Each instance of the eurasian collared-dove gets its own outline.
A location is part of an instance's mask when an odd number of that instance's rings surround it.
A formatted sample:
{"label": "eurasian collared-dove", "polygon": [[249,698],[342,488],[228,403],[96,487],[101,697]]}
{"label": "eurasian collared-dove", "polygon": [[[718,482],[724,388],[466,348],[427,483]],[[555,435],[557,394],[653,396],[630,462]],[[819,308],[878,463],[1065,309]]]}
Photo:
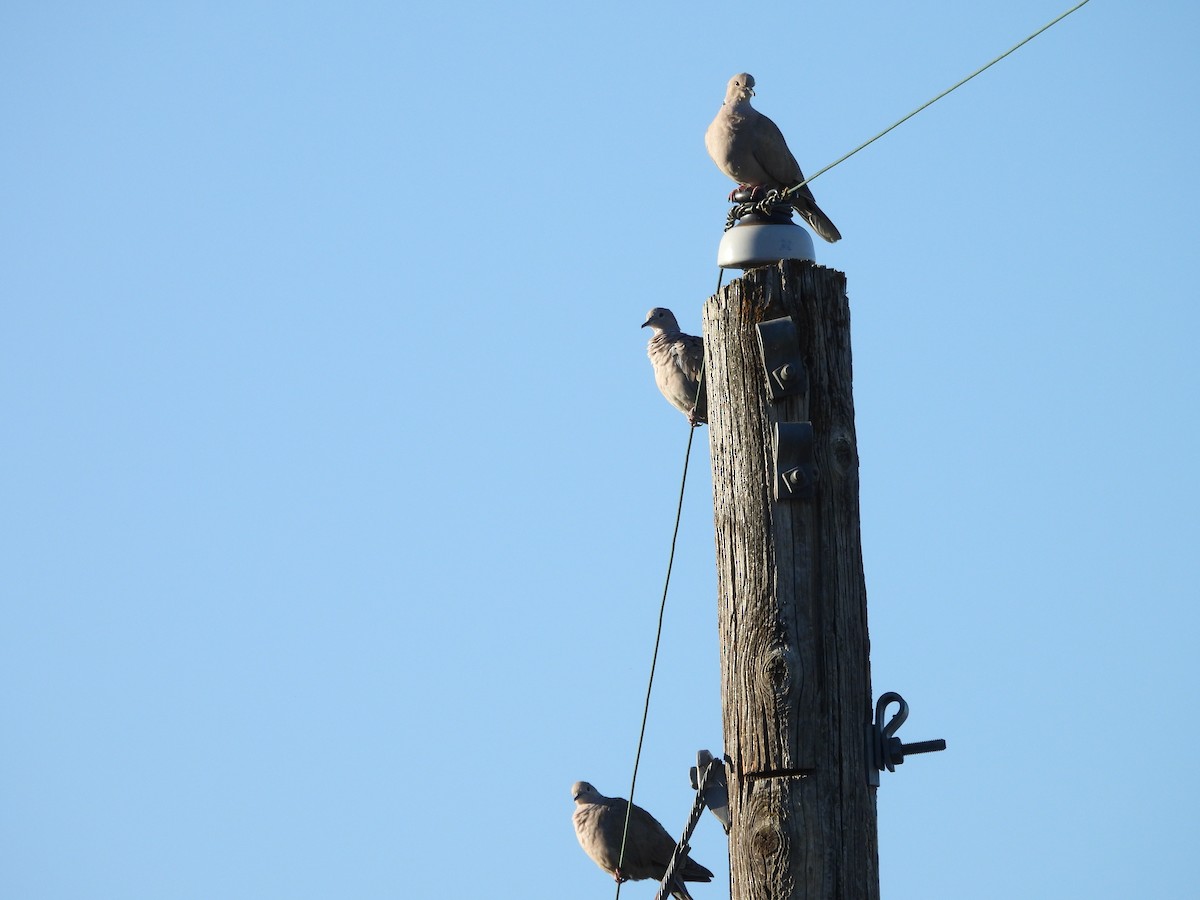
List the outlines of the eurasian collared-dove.
{"label": "eurasian collared-dove", "polygon": [[[749,73],[741,73],[732,77],[728,83],[725,101],[704,136],[707,150],[719,169],[742,187],[788,188],[805,180],[800,167],[776,124],[751,106],[750,97],[754,95],[755,80]],[[817,205],[807,185],[789,197],[793,207],[821,237],[830,242],[841,239],[839,231]]]}
{"label": "eurasian collared-dove", "polygon": [[[630,814],[623,861],[618,872],[618,863],[628,803],[625,799],[605,797],[589,783],[581,781],[573,784],[572,793],[576,805],[573,821],[577,837],[583,849],[594,862],[618,881],[652,879],[662,881],[677,843],[653,816],[634,803]],[[689,857],[681,872],[677,871],[670,893],[678,900],[692,900],[683,881],[708,882],[714,877],[712,872]]]}
{"label": "eurasian collared-dove", "polygon": [[669,309],[656,307],[650,310],[642,327],[651,327],[654,333],[648,343],[647,352],[653,368],[656,384],[665,398],[674,406],[685,414],[692,425],[707,422],[706,392],[702,390],[701,379],[704,357],[703,338],[682,333],[674,315]]}

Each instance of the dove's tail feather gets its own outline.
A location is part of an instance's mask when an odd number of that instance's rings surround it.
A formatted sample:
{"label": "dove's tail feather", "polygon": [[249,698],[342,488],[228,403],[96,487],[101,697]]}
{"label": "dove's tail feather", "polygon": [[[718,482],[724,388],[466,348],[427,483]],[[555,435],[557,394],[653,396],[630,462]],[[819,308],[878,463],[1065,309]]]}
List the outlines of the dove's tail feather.
{"label": "dove's tail feather", "polygon": [[671,890],[671,896],[679,900],[694,900],[681,881],[675,880]]}
{"label": "dove's tail feather", "polygon": [[828,242],[832,243],[841,239],[841,234],[832,222],[815,203],[811,202],[795,206],[796,210],[808,223],[818,235]]}

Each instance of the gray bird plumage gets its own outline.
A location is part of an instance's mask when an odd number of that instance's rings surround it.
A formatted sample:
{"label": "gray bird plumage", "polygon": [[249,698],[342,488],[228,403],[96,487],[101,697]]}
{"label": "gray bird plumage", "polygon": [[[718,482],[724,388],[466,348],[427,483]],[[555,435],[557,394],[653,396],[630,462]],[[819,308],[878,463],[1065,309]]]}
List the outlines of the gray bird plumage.
{"label": "gray bird plumage", "polygon": [[647,350],[658,388],[668,401],[687,416],[691,425],[707,422],[706,393],[702,390],[701,375],[703,370],[704,350],[703,338],[682,333],[674,315],[669,309],[657,307],[650,310],[642,327],[651,327],[653,331]]}
{"label": "gray bird plumage", "polygon": [[[739,73],[730,79],[723,104],[706,132],[705,141],[709,154],[721,171],[741,186],[785,189],[802,182],[804,177],[778,126],[769,118],[753,108],[749,98],[754,95],[755,79],[747,73]],[[793,207],[824,240],[834,242],[841,238],[840,232],[817,205],[807,185],[791,196],[790,201]]]}
{"label": "gray bird plumage", "polygon": [[[598,866],[618,880],[662,879],[676,845],[675,841],[655,818],[634,803],[630,812],[624,859],[618,872],[618,863],[628,803],[625,799],[605,797],[589,783],[580,781],[572,786],[572,795],[576,805],[573,818],[576,835],[582,848]],[[712,872],[689,857],[671,886],[671,895],[679,900],[692,900],[683,881],[708,882],[714,877]]]}

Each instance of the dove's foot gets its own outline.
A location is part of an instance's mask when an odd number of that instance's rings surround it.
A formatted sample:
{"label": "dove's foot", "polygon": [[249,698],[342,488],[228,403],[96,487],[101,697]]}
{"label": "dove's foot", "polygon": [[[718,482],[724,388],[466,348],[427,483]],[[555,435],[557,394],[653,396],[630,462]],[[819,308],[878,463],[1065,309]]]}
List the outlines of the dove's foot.
{"label": "dove's foot", "polygon": [[744,184],[739,184],[728,196],[728,201],[732,203],[738,203],[747,202],[747,197],[753,197],[759,186]]}
{"label": "dove's foot", "polygon": [[627,881],[630,879],[618,868],[613,870],[614,881],[619,884]]}

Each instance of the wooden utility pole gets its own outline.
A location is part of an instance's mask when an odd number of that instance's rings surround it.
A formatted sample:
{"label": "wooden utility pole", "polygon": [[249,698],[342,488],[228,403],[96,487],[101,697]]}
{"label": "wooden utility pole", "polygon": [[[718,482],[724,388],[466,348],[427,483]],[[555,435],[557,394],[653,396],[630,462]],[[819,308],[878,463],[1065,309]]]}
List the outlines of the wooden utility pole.
{"label": "wooden utility pole", "polygon": [[[729,758],[731,900],[879,900],[875,788],[868,784],[869,763],[865,728],[872,718],[866,597],[861,554],[858,465],[853,402],[849,311],[843,274],[808,262],[791,260],[749,271],[707,301],[704,311],[709,421],[717,547],[724,739]],[[757,323],[790,316],[798,337],[799,357],[782,376],[792,385],[806,375],[807,389],[781,400],[770,400]],[[783,491],[786,499],[777,499],[776,424],[783,424]],[[814,469],[785,461],[810,453]],[[804,428],[811,421],[811,444],[806,447]]]}

